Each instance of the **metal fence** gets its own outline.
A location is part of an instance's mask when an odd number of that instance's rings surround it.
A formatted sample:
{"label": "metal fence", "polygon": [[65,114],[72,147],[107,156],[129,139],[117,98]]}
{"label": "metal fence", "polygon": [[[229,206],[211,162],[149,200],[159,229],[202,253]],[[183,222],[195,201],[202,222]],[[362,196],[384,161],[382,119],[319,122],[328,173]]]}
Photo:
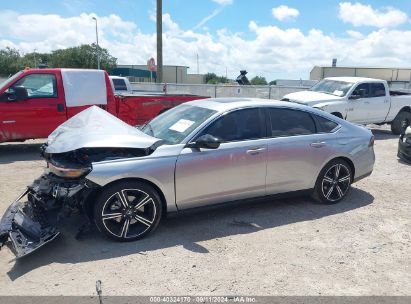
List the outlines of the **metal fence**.
{"label": "metal fence", "polygon": [[166,84],[144,83],[133,82],[132,84],[133,90],[143,92],[164,92],[164,88],[169,94],[190,94],[214,97],[248,97],[270,99],[280,99],[285,95],[294,92],[305,90],[309,88],[308,86],[251,86],[229,85],[190,84]]}

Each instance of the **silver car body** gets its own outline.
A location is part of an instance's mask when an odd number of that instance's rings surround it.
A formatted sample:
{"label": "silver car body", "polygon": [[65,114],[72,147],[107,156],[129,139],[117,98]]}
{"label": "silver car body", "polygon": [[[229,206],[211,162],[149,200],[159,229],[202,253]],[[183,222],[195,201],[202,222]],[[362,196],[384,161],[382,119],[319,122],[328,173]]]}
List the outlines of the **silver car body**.
{"label": "silver car body", "polygon": [[[207,99],[190,102],[184,105],[213,109],[217,112],[194,130],[180,144],[159,146],[150,155],[142,157],[98,162],[93,164],[93,169],[86,178],[102,187],[114,181],[131,178],[149,182],[160,191],[166,203],[167,211],[170,212],[222,202],[295,191],[313,189],[320,171],[332,159],[342,157],[350,162],[354,169],[354,181],[371,174],[375,159],[373,148],[369,143],[373,133],[363,127],[354,125],[329,114],[303,105],[279,101],[243,98],[231,98],[227,99]],[[251,107],[265,108],[269,107],[298,109],[326,118],[339,125],[332,133],[323,133],[285,137],[264,138],[252,140],[222,143],[218,149],[194,149],[186,147],[204,128],[221,116],[229,112]],[[148,140],[146,134],[141,134],[141,146],[136,138],[135,147],[137,148],[147,145]],[[116,145],[115,141],[109,143],[110,148]]]}

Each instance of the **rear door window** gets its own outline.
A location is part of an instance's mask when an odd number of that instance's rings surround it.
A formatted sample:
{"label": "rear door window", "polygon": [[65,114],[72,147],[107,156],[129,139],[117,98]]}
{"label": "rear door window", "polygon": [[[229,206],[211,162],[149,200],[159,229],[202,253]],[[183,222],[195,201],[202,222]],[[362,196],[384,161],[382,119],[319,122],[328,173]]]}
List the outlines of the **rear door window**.
{"label": "rear door window", "polygon": [[271,130],[269,130],[271,133],[271,137],[282,137],[286,136],[307,135],[316,133],[316,128],[315,123],[313,119],[309,113],[303,111],[290,109],[276,108],[271,108],[267,111],[269,111]]}
{"label": "rear door window", "polygon": [[385,87],[384,84],[380,83],[372,83],[371,86],[370,93],[370,97],[382,97],[386,95]]}

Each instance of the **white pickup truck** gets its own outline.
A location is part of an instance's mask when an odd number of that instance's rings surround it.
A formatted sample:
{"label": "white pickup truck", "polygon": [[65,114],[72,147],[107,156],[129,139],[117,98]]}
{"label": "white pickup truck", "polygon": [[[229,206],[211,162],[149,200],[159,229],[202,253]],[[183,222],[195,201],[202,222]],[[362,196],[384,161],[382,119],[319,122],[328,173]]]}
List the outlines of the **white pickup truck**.
{"label": "white pickup truck", "polygon": [[133,89],[128,79],[129,78],[117,76],[109,76],[113,90],[116,94],[129,93],[133,94]]}
{"label": "white pickup truck", "polygon": [[324,79],[312,87],[310,90],[297,92],[285,95],[282,100],[299,103],[311,106],[322,110],[354,123],[361,124],[390,124],[393,134],[400,134],[403,126],[411,124],[411,93],[399,92],[390,91],[387,82],[383,80],[357,77],[332,77]]}

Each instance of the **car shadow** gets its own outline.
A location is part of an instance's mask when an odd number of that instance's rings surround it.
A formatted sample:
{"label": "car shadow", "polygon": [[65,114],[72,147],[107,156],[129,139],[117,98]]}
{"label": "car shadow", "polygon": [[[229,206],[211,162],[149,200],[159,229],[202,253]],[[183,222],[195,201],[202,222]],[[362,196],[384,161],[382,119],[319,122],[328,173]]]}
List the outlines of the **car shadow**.
{"label": "car shadow", "polygon": [[28,161],[39,160],[41,159],[40,154],[40,148],[43,143],[9,143],[7,144],[0,144],[0,164],[5,164],[22,161]]}
{"label": "car shadow", "polygon": [[394,135],[390,130],[386,129],[381,129],[370,127],[370,129],[372,132],[375,138],[375,140],[382,140],[395,139],[399,138],[399,135]]}
{"label": "car shadow", "polygon": [[330,205],[315,203],[310,199],[302,197],[283,199],[262,199],[243,202],[239,204],[232,204],[206,211],[183,215],[164,219],[157,230],[146,238],[135,242],[121,243],[111,241],[103,238],[95,231],[91,231],[79,241],[74,238],[79,224],[67,223],[61,231],[64,235],[30,255],[15,261],[7,276],[14,280],[35,269],[52,263],[73,264],[99,260],[105,260],[135,254],[149,255],[151,251],[178,246],[195,253],[208,254],[209,250],[199,243],[207,240],[223,238],[228,236],[255,233],[261,230],[270,229],[294,223],[313,220],[361,208],[372,203],[374,198],[371,194],[353,187],[346,199],[338,204]]}

